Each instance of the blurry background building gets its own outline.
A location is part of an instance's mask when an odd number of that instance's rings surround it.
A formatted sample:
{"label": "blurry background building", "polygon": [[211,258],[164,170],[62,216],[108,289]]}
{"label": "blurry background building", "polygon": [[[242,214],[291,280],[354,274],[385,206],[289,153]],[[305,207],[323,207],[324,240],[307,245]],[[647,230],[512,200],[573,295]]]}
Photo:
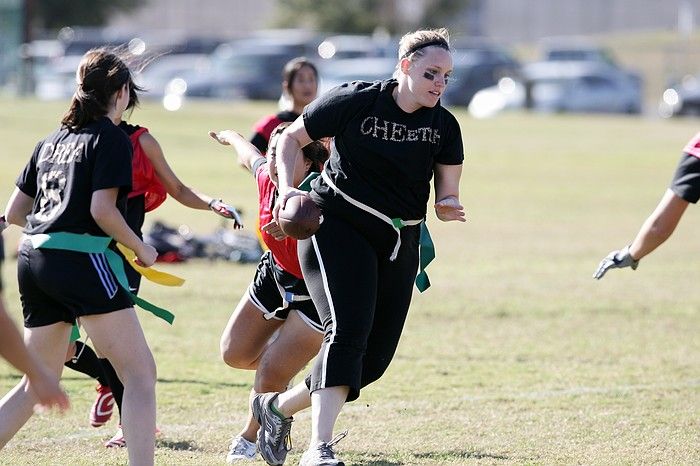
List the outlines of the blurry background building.
{"label": "blurry background building", "polygon": [[[488,37],[511,43],[537,40],[545,36],[606,34],[621,32],[683,29],[688,32],[692,31],[697,13],[700,9],[700,0],[464,0],[452,2],[461,13],[454,15],[452,27],[461,35]],[[108,23],[110,27],[135,30],[176,30],[195,35],[214,33],[223,37],[237,37],[254,30],[269,27],[275,21],[279,9],[277,0],[148,0],[140,8],[128,13],[117,13]],[[420,19],[423,11],[433,7],[433,0],[385,0],[373,2],[377,11],[367,11],[368,15],[383,15],[398,19],[399,23],[407,23]],[[298,19],[300,25],[306,23],[302,12]],[[0,4],[7,2],[16,2],[20,0],[1,0]]]}
{"label": "blurry background building", "polygon": [[275,11],[276,0],[162,0],[148,0],[140,8],[128,13],[118,13],[107,23],[111,27],[131,31],[151,31],[155,30],[176,31],[180,34],[194,36],[208,36],[215,35],[224,38],[239,37],[256,30],[269,27]]}
{"label": "blurry background building", "polygon": [[188,99],[277,99],[281,66],[291,57],[304,55],[316,61],[321,72],[321,90],[352,79],[374,80],[390,75],[394,67],[399,36],[420,27],[449,26],[453,42],[455,65],[452,83],[443,97],[444,105],[467,106],[481,89],[491,88],[479,101],[500,100],[505,89],[518,99],[508,101],[534,110],[644,113],[655,112],[662,94],[665,104],[663,115],[700,114],[700,34],[694,31],[700,0],[352,0],[112,0],[108,3],[89,0],[0,0],[0,90],[10,94],[33,95],[42,99],[66,99],[74,89],[74,71],[83,53],[93,46],[127,44],[147,65],[137,67],[139,83],[149,90],[148,98],[162,100],[167,109],[177,109]]}
{"label": "blurry background building", "polygon": [[462,20],[468,25],[470,34],[490,37],[509,42],[520,42],[536,40],[546,36],[581,35],[588,35],[644,31],[681,29],[686,33],[690,33],[694,27],[695,16],[700,10],[700,0],[502,0],[470,0],[469,5],[462,14]]}

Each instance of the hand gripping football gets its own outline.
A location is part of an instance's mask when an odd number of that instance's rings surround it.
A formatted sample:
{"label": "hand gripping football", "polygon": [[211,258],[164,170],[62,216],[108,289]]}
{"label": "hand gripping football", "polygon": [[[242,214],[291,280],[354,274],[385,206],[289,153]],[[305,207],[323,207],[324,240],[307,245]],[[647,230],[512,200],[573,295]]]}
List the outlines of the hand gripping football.
{"label": "hand gripping football", "polygon": [[285,234],[298,240],[306,239],[312,236],[319,228],[321,221],[321,210],[309,196],[299,195],[288,199],[284,208],[279,211],[278,221],[280,227]]}

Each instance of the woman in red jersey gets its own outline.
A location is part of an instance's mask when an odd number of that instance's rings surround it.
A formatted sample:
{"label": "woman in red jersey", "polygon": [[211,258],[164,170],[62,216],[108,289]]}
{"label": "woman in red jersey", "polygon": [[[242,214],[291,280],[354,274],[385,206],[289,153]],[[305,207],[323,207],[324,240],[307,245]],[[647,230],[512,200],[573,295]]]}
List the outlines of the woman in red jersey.
{"label": "woman in red jersey", "polygon": [[[273,131],[267,157],[263,157],[259,150],[233,130],[209,134],[222,144],[232,145],[237,152],[239,163],[251,171],[255,178],[258,189],[260,234],[269,250],[259,262],[254,279],[232,315],[221,337],[221,355],[227,364],[235,368],[256,370],[255,384],[251,395],[271,391],[283,391],[292,378],[318,353],[323,334],[323,326],[303,280],[297,254],[297,241],[285,235],[271,216],[277,197],[276,141],[285,124]],[[246,425],[232,440],[227,458],[228,463],[254,458],[256,454],[256,436],[259,426],[250,413]],[[318,142],[305,147],[294,172],[295,186],[299,186],[311,172],[320,172],[329,152],[322,143]],[[278,336],[270,341],[276,331]]]}

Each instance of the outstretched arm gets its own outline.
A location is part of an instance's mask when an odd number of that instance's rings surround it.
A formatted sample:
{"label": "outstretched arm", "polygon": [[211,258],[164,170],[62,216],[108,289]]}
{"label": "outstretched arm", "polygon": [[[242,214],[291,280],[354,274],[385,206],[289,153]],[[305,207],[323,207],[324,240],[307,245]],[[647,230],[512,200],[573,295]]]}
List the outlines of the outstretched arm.
{"label": "outstretched arm", "polygon": [[438,218],[443,221],[456,221],[466,222],[464,209],[459,200],[459,185],[461,177],[462,165],[455,165],[435,164],[434,173],[435,199],[435,211]]}
{"label": "outstretched arm", "polygon": [[166,189],[167,193],[180,203],[188,207],[196,209],[205,210],[209,210],[209,202],[214,198],[196,192],[184,184],[177,176],[169,165],[165,157],[162,149],[158,142],[151,134],[146,132],[139,137],[139,141],[146,155],[152,164],[160,181]]}
{"label": "outstretched arm", "polygon": [[635,260],[639,260],[653,251],[670,237],[674,231],[686,209],[689,203],[685,200],[677,196],[672,190],[668,189],[654,211],[646,220],[643,224],[634,240],[630,246],[630,254]]}
{"label": "outstretched arm", "polygon": [[681,219],[689,203],[675,194],[672,190],[668,189],[651,215],[645,220],[631,245],[617,251],[613,251],[601,261],[594,275],[596,279],[602,278],[609,269],[631,267],[633,270],[637,268],[639,260],[652,252],[670,237]]}
{"label": "outstretched arm", "polygon": [[243,224],[237,211],[232,207],[224,203],[220,200],[198,192],[187,186],[179,179],[170,166],[165,158],[162,148],[154,137],[150,133],[146,132],[139,137],[139,142],[149,160],[152,164],[159,179],[165,188],[168,194],[181,204],[194,209],[205,210],[211,210],[223,217],[234,220],[236,228],[241,228]]}
{"label": "outstretched arm", "polygon": [[217,132],[211,131],[210,130],[209,135],[218,142],[223,145],[231,145],[237,153],[239,164],[252,172],[253,166],[258,159],[265,158],[258,148],[244,138],[241,134],[231,130],[225,130]]}
{"label": "outstretched arm", "polygon": [[34,358],[24,345],[22,337],[4,308],[4,304],[0,295],[0,355],[21,372],[26,374],[32,388],[42,406],[47,408],[56,407],[63,411],[69,408],[70,404],[67,396],[59,385],[59,379]]}

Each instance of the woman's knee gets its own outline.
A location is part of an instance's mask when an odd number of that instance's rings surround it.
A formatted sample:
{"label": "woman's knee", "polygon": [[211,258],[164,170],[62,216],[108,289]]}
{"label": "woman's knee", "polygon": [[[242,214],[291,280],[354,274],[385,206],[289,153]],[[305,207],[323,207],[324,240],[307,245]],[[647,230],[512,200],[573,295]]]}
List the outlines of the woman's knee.
{"label": "woman's knee", "polygon": [[290,374],[281,367],[269,367],[265,369],[261,368],[257,370],[254,385],[255,391],[259,393],[284,391],[295,374]]}
{"label": "woman's knee", "polygon": [[223,360],[230,367],[238,369],[254,369],[258,355],[254,355],[244,349],[231,344],[225,344],[223,339],[220,348],[220,353]]}
{"label": "woman's knee", "polygon": [[132,363],[124,367],[118,369],[118,375],[125,387],[131,386],[149,390],[155,387],[157,376],[157,370],[155,362],[150,352],[149,351],[148,357],[140,358],[138,363]]}

